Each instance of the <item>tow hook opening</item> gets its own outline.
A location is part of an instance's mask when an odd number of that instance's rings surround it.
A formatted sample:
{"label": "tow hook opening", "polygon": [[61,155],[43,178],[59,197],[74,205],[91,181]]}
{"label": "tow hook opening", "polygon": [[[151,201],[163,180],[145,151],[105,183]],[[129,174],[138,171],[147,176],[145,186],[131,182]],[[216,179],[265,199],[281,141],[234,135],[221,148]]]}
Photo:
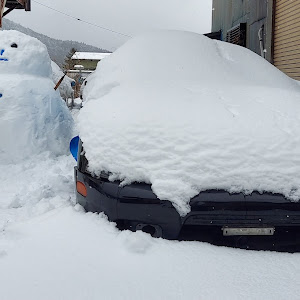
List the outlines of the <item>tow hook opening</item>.
{"label": "tow hook opening", "polygon": [[136,229],[136,230],[140,230],[151,235],[153,237],[157,237],[155,238],[162,237],[162,231],[161,227],[157,225],[147,224],[137,224]]}

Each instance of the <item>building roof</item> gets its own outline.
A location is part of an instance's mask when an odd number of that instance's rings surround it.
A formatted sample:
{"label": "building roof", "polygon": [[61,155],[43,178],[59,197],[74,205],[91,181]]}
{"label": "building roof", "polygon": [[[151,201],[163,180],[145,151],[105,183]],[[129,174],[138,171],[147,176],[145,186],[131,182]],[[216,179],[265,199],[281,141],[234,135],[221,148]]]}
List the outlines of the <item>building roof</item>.
{"label": "building roof", "polygon": [[25,9],[26,11],[30,11],[31,9],[31,0],[7,0],[5,6],[8,8]]}
{"label": "building roof", "polygon": [[71,59],[76,60],[101,60],[106,57],[110,55],[112,53],[104,53],[86,52],[75,52]]}

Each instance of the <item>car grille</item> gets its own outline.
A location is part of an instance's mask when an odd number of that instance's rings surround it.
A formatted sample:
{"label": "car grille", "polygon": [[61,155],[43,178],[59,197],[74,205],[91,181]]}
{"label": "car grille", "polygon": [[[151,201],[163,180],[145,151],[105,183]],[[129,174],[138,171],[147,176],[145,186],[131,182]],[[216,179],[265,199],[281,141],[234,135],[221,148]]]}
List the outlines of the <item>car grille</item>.
{"label": "car grille", "polygon": [[241,226],[264,226],[268,225],[277,226],[300,226],[300,212],[281,212],[279,213],[270,212],[266,213],[262,212],[258,213],[252,213],[243,214],[240,212],[235,212],[223,214],[221,213],[207,214],[207,212],[202,214],[200,213],[189,215],[183,221],[184,225],[201,225],[205,226],[209,225],[222,226],[230,225]]}

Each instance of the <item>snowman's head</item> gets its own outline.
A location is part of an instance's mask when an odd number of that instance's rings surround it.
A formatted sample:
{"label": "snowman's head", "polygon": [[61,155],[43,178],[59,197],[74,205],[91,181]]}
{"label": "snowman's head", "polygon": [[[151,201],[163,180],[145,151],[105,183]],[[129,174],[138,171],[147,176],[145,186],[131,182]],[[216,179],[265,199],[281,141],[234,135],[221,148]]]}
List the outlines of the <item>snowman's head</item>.
{"label": "snowman's head", "polygon": [[45,45],[38,40],[17,31],[11,30],[6,30],[4,31],[0,31],[0,70],[1,74],[16,74],[33,75],[38,76],[47,77],[51,76],[51,62]]}

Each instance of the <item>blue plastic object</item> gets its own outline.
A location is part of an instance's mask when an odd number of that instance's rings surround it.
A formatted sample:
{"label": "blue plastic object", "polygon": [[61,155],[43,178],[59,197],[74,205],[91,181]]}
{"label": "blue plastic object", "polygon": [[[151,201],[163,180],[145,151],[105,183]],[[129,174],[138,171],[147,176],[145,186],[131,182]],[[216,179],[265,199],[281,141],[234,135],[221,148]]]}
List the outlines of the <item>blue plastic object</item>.
{"label": "blue plastic object", "polygon": [[3,94],[1,92],[0,94],[0,98],[2,98]]}
{"label": "blue plastic object", "polygon": [[75,160],[77,161],[78,150],[79,146],[79,136],[77,136],[73,138],[70,143],[70,151]]}
{"label": "blue plastic object", "polygon": [[[5,51],[3,48],[0,52],[0,56],[2,56]],[[0,61],[8,61],[8,59],[4,58],[0,58]]]}

